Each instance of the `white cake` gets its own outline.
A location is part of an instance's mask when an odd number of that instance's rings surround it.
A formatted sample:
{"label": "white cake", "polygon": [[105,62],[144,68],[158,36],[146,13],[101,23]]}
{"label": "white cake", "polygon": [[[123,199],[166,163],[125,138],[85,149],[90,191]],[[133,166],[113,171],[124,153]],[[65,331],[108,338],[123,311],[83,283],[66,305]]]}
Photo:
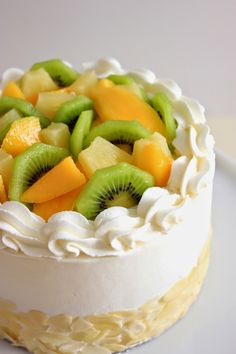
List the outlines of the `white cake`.
{"label": "white cake", "polygon": [[[144,85],[147,92],[151,93],[160,91],[165,92],[172,103],[174,115],[178,125],[176,138],[173,143],[178,155],[173,164],[167,188],[154,187],[147,189],[137,207],[130,208],[114,207],[107,209],[98,215],[94,221],[89,221],[79,213],[70,211],[55,214],[46,222],[30,211],[22,203],[10,201],[0,205],[0,336],[26,348],[36,354],[67,353],[100,354],[119,352],[158,335],[184,315],[198,293],[207,270],[211,219],[212,185],[214,173],[214,164],[213,139],[206,124],[203,107],[196,101],[183,96],[179,87],[170,80],[158,80],[152,72],[145,70],[128,72]],[[84,65],[84,70],[95,70],[99,77],[105,77],[112,73],[120,74],[125,72],[114,58]],[[17,79],[18,71],[13,69],[3,75],[3,81],[13,77]]]}

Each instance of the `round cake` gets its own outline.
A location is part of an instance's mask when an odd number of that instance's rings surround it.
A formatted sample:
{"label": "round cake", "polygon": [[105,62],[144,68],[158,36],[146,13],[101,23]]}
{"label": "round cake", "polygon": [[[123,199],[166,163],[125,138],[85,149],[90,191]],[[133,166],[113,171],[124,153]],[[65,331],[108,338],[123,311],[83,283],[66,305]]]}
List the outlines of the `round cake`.
{"label": "round cake", "polygon": [[197,101],[183,96],[180,88],[171,79],[160,80],[149,70],[124,70],[114,58],[84,64],[79,74],[71,65],[58,59],[36,63],[27,72],[17,69],[8,69],[2,76],[2,92],[0,98],[0,282],[0,337],[37,354],[67,353],[102,354],[120,352],[157,336],[182,317],[196,298],[207,272],[211,231],[212,187],[215,167],[214,142],[205,119],[204,109]]}

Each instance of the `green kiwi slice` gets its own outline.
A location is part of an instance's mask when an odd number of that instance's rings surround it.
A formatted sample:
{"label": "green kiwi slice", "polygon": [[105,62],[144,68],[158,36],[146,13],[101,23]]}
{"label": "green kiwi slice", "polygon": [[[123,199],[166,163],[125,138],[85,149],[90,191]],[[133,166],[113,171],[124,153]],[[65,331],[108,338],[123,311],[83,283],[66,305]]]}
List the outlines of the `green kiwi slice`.
{"label": "green kiwi slice", "polygon": [[35,70],[41,68],[45,69],[51,77],[59,86],[63,87],[71,85],[79,76],[79,74],[77,71],[70,67],[61,60],[59,59],[50,59],[52,60],[43,61],[36,63],[32,66],[30,70]]}
{"label": "green kiwi slice", "polygon": [[114,83],[118,85],[126,85],[130,84],[134,82],[134,79],[131,77],[127,75],[117,75],[113,74],[111,75],[110,75],[106,78],[108,79]]}
{"label": "green kiwi slice", "polygon": [[92,108],[93,102],[88,97],[81,95],[69,101],[62,104],[56,114],[54,121],[57,122],[61,122],[67,124],[69,127],[70,131],[72,131],[77,120],[82,111],[89,110]]}
{"label": "green kiwi slice", "polygon": [[3,140],[10,128],[12,123],[22,117],[22,114],[20,113],[15,109],[12,109],[6,113],[1,117],[0,118],[0,142],[1,144]]}
{"label": "green kiwi slice", "polygon": [[4,97],[0,97],[0,116],[3,115],[9,111],[13,109],[16,109],[21,114],[25,117],[30,116],[34,116],[39,117],[41,126],[43,128],[47,127],[50,123],[50,121],[41,113],[29,102],[28,102],[23,99],[5,96]]}
{"label": "green kiwi slice", "polygon": [[92,141],[98,136],[100,136],[114,144],[125,144],[129,145],[132,149],[135,141],[142,138],[145,138],[151,135],[151,132],[147,129],[140,123],[137,121],[113,120],[109,120],[93,128],[90,132],[86,140],[86,147],[91,144]]}
{"label": "green kiwi slice", "polygon": [[21,196],[24,191],[45,173],[47,172],[62,160],[70,154],[67,149],[62,148],[41,143],[36,143],[27,149],[21,154],[16,157],[14,161],[13,170],[10,182],[9,189],[9,200],[20,201]]}
{"label": "green kiwi slice", "polygon": [[79,212],[89,219],[93,220],[100,212],[107,208],[114,206],[132,207],[138,203],[142,195],[146,189],[154,186],[154,177],[150,174],[138,168],[127,163],[120,163],[116,165],[97,170],[85,186],[75,203],[75,210]]}
{"label": "green kiwi slice", "polygon": [[76,123],[70,138],[70,150],[74,160],[77,161],[79,152],[84,148],[84,142],[89,133],[92,123],[94,115],[94,112],[91,110],[86,110],[88,111],[83,111],[80,115]]}
{"label": "green kiwi slice", "polygon": [[170,145],[172,141],[173,141],[176,135],[176,124],[175,120],[173,116],[173,112],[171,103],[166,94],[162,92],[159,92],[155,94],[151,100],[151,103],[154,109],[158,112],[160,116],[163,121],[166,128],[167,140]]}

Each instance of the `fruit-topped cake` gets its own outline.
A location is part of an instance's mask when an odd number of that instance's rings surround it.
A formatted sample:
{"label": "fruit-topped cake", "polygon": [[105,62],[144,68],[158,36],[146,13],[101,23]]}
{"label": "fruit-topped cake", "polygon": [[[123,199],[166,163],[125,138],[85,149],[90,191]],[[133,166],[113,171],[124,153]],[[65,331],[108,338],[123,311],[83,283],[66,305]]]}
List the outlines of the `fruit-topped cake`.
{"label": "fruit-topped cake", "polygon": [[197,101],[183,96],[180,88],[171,80],[160,80],[149,70],[126,71],[115,59],[100,60],[94,63],[86,63],[79,72],[67,63],[57,59],[35,63],[26,73],[19,69],[9,69],[2,75],[0,103],[0,337],[37,354],[65,353],[102,354],[121,352],[160,334],[184,315],[198,295],[208,267],[211,219],[212,185],[214,173],[214,142],[206,122],[203,108]]}

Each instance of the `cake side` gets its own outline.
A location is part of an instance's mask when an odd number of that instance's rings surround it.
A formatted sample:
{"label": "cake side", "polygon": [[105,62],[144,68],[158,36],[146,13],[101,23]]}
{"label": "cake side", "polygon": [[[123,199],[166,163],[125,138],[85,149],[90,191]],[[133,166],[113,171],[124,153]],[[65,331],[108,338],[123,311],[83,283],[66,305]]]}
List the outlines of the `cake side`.
{"label": "cake side", "polygon": [[[85,257],[55,259],[31,257],[2,250],[0,254],[0,260],[1,298],[7,299],[16,304],[19,311],[40,310],[52,315],[63,313],[74,315],[87,316],[95,313],[100,314],[113,311],[128,310],[139,307],[150,299],[163,296],[178,280],[187,276],[196,264],[204,244],[208,237],[211,219],[211,187],[200,193],[189,205],[182,220],[167,233],[160,236],[156,235],[155,239],[123,256],[117,257]],[[148,233],[142,236],[148,237]]]}
{"label": "cake side", "polygon": [[209,238],[205,243],[197,264],[188,276],[177,282],[163,297],[152,299],[139,308],[128,311],[122,311],[84,317],[74,317],[69,315],[63,314],[51,317],[44,313],[38,311],[22,312],[17,312],[14,304],[8,301],[0,300],[0,314],[1,318],[0,327],[0,338],[6,338],[17,346],[22,346],[36,354],[40,354],[63,353],[68,352],[72,354],[79,352],[83,354],[106,354],[123,351],[131,347],[144,342],[151,338],[159,335],[181,318],[182,318],[196,298],[199,292],[207,271],[209,259]]}

